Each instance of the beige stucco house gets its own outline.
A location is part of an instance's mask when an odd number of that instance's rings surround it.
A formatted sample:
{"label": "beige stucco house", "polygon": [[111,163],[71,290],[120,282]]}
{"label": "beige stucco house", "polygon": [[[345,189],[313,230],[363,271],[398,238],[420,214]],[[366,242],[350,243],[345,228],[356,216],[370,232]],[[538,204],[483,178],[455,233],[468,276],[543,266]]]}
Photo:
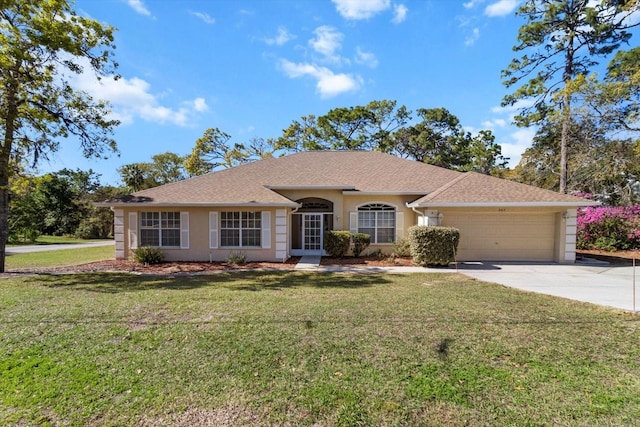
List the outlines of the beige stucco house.
{"label": "beige stucco house", "polygon": [[293,255],[323,254],[323,230],[346,230],[363,232],[372,236],[370,250],[390,251],[394,242],[407,237],[408,228],[416,224],[452,226],[458,228],[461,234],[457,257],[459,261],[490,260],[575,262],[576,209],[593,203],[587,200],[472,172],[462,173],[377,152],[349,151],[299,152],[279,158],[271,158],[138,192],[100,205],[112,207],[115,215],[116,258],[126,258],[139,246],[161,247],[167,260],[184,261],[225,261],[231,252],[243,251],[252,261],[282,261]]}

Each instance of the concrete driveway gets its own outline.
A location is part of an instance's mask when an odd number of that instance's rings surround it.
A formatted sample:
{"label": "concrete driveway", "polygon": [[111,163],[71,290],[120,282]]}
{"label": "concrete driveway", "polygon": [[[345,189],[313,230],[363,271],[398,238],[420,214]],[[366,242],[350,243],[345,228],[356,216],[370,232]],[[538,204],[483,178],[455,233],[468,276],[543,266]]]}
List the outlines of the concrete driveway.
{"label": "concrete driveway", "polygon": [[[510,287],[533,292],[550,295],[617,308],[629,311],[634,310],[634,267],[617,265],[591,260],[584,260],[572,265],[550,264],[488,263],[466,263],[459,267],[461,273],[480,280],[498,283]],[[640,311],[640,268],[636,268],[636,282],[635,309]]]}

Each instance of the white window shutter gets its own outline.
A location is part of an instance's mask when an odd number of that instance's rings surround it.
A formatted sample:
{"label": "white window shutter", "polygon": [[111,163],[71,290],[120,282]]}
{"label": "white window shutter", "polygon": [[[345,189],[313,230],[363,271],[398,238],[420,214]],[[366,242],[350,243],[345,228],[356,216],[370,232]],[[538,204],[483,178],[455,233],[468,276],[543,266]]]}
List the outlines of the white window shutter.
{"label": "white window shutter", "polygon": [[261,211],[261,247],[267,249],[271,249],[271,212],[267,211]]}
{"label": "white window shutter", "polygon": [[404,212],[396,212],[395,220],[396,226],[395,238],[396,242],[403,238],[404,236]]}
{"label": "white window shutter", "polygon": [[212,249],[218,249],[218,219],[219,213],[212,210],[209,214],[209,247]]}
{"label": "white window shutter", "polygon": [[137,212],[130,212],[128,218],[129,218],[129,222],[128,226],[129,230],[129,249],[133,250],[138,248],[138,216]]}
{"label": "white window shutter", "polygon": [[180,212],[180,249],[189,249],[189,212]]}
{"label": "white window shutter", "polygon": [[357,233],[358,231],[358,212],[349,212],[349,231],[352,233]]}

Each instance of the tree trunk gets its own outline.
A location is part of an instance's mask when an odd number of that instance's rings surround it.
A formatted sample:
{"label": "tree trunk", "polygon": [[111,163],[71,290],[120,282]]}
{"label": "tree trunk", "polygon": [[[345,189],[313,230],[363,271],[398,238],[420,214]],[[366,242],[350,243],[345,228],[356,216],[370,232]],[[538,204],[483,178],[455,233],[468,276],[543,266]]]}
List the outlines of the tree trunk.
{"label": "tree trunk", "polygon": [[6,247],[8,240],[9,232],[8,228],[9,210],[9,186],[11,155],[14,138],[16,120],[18,111],[17,106],[17,82],[14,80],[9,82],[5,95],[7,112],[4,133],[4,139],[1,144],[0,149],[0,274],[5,272]]}
{"label": "tree trunk", "polygon": [[559,192],[566,195],[567,189],[567,166],[568,162],[567,157],[567,148],[571,123],[571,102],[570,95],[566,94],[564,98],[562,110],[562,122],[560,148],[560,171]]}

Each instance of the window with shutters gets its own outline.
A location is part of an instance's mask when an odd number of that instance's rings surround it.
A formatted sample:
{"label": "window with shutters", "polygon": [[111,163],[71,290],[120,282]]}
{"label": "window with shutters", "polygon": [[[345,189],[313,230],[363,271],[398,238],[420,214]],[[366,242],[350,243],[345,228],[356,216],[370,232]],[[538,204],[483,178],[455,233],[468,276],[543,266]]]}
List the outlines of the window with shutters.
{"label": "window with shutters", "polygon": [[381,204],[369,204],[358,207],[358,232],[370,235],[372,244],[392,243],[395,241],[396,221],[396,209],[392,206]]}
{"label": "window with shutters", "polygon": [[261,247],[261,212],[220,212],[220,245],[223,247]]}
{"label": "window with shutters", "polygon": [[139,234],[140,246],[167,247],[180,247],[180,212],[140,212],[140,227]]}

